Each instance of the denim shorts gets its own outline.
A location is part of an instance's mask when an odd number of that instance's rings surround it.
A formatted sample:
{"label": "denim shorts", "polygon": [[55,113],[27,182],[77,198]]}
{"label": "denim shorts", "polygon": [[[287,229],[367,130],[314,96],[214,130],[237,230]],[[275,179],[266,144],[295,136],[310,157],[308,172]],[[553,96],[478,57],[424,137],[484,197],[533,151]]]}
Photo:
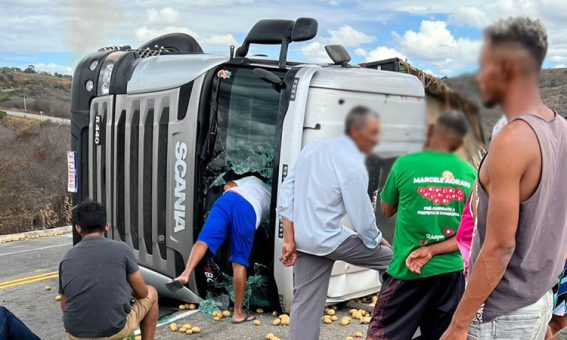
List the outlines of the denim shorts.
{"label": "denim shorts", "polygon": [[476,322],[471,323],[468,332],[468,339],[471,340],[534,340],[544,339],[549,321],[551,320],[553,305],[553,293],[550,291],[534,304],[524,307],[505,315],[500,316],[489,322],[482,323]]}

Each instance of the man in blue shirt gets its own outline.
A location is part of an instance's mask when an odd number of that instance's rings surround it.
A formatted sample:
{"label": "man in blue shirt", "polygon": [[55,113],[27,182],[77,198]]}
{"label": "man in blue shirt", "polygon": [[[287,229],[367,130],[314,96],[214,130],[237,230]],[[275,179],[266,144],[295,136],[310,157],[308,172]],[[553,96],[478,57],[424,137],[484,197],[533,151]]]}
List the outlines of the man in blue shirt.
{"label": "man in blue shirt", "polygon": [[[359,266],[378,270],[382,272],[386,270],[392,257],[392,251],[376,225],[374,210],[367,192],[369,179],[365,164],[365,156],[370,154],[378,142],[380,127],[378,115],[366,107],[358,106],[350,111],[346,118],[345,135],[335,139],[313,142],[301,152],[295,165],[284,182],[282,188],[282,197],[277,209],[284,222],[284,243],[280,260],[286,266],[294,266],[294,298],[291,310],[290,339],[314,340],[319,338],[319,331],[320,320],[327,294],[332,269],[335,261],[340,260]],[[340,223],[346,213],[353,227],[351,230]]]}

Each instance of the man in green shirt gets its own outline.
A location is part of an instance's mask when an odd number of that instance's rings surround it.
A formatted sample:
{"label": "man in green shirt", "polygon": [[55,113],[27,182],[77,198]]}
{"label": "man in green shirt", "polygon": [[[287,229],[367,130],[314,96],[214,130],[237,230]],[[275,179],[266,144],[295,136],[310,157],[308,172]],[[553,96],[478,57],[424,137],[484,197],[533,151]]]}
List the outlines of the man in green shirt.
{"label": "man in green shirt", "polygon": [[455,237],[465,203],[472,190],[476,175],[474,168],[454,153],[462,145],[464,137],[468,131],[468,125],[463,113],[449,112],[442,115],[434,125],[430,126],[424,151],[400,157],[394,164],[381,194],[382,210],[386,218],[397,214],[393,246],[393,259],[385,275],[379,301],[376,306],[368,331],[368,339],[411,339],[419,327],[422,339],[439,339],[448,326],[464,290],[463,261],[458,249]]}

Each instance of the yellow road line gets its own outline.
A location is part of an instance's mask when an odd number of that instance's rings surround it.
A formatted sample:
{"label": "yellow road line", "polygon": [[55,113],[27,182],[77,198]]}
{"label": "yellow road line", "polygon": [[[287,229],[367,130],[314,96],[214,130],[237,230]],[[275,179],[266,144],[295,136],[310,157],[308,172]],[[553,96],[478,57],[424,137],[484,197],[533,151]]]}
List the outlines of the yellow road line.
{"label": "yellow road line", "polygon": [[0,289],[3,289],[18,286],[32,283],[50,279],[58,277],[58,272],[56,271],[54,272],[50,272],[31,276],[17,279],[3,282],[0,282]]}

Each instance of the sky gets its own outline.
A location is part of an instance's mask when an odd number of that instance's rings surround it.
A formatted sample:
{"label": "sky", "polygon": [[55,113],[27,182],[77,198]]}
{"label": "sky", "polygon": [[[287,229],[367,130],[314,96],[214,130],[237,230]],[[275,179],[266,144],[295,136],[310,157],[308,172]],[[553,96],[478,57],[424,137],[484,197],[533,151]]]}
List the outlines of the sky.
{"label": "sky", "polygon": [[[355,63],[399,57],[424,70],[438,76],[454,76],[475,71],[482,38],[482,28],[501,18],[519,15],[526,15],[541,19],[547,27],[550,46],[544,67],[567,67],[567,0],[498,0],[486,1],[464,0],[387,0],[167,0],[0,0],[0,66],[25,67],[32,64],[40,71],[72,74],[75,65],[83,57],[101,47],[113,45],[128,45],[136,47],[159,35],[174,32],[188,33],[197,39],[206,53],[228,55],[230,44],[238,47],[254,23],[261,19],[296,19],[300,17],[311,17],[319,20],[318,36],[310,41],[290,44],[288,60],[314,62],[330,62],[324,50],[326,44],[342,44],[348,49]],[[266,54],[276,58],[280,50],[273,46],[253,46],[249,54]]]}

